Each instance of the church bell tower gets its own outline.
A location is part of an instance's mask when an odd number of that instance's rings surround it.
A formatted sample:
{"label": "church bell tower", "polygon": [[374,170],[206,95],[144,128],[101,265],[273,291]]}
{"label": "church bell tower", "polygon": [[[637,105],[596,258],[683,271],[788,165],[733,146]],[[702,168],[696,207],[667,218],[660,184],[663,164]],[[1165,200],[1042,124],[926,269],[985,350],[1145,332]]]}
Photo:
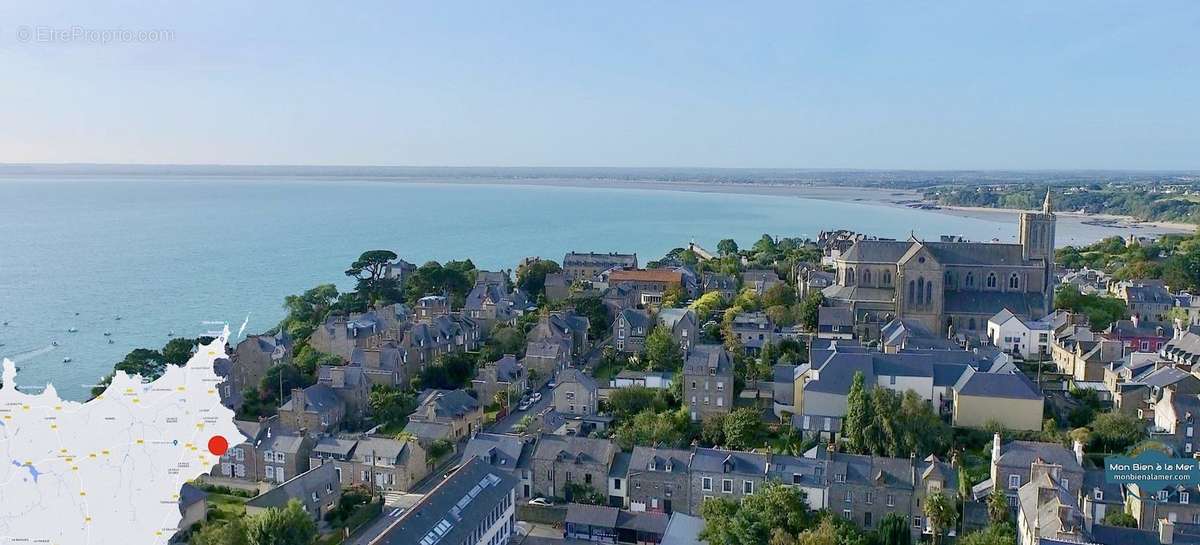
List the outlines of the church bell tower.
{"label": "church bell tower", "polygon": [[1051,200],[1051,192],[1047,190],[1041,211],[1028,211],[1020,213],[1019,222],[1019,241],[1022,247],[1023,256],[1026,261],[1042,260],[1044,267],[1044,274],[1042,286],[1046,294],[1044,313],[1050,313],[1053,309],[1054,269],[1055,247],[1055,225],[1056,221]]}

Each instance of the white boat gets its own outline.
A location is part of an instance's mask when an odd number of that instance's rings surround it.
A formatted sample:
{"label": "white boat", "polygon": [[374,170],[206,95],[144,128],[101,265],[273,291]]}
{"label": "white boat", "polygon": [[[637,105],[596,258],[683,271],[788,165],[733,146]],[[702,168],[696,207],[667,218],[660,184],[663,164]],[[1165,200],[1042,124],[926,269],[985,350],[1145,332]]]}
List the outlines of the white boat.
{"label": "white boat", "polygon": [[63,360],[64,363],[68,363],[72,361],[73,360],[69,357],[64,357]]}
{"label": "white boat", "polygon": [[107,337],[112,335],[110,331],[107,331],[102,334]]}
{"label": "white boat", "polygon": [[113,319],[117,320],[121,320],[123,318],[119,315],[118,315]]}
{"label": "white boat", "polygon": [[173,337],[175,334],[176,333],[172,330],[168,332],[167,336],[169,337]]}
{"label": "white boat", "polygon": [[74,333],[78,331],[78,329],[74,327],[70,327],[67,331],[70,333]]}

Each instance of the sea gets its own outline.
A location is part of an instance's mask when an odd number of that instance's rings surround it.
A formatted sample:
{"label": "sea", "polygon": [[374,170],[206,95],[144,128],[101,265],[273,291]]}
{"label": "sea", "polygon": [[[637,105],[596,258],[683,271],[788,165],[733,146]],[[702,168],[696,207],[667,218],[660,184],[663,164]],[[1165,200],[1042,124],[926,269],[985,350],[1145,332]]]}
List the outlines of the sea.
{"label": "sea", "polygon": [[[522,258],[536,256],[560,261],[567,251],[636,252],[643,264],[691,241],[713,250],[721,238],[733,238],[746,247],[763,235],[815,237],[820,230],[844,228],[884,237],[959,235],[975,240],[1016,240],[1016,216],[1001,215],[1001,219],[966,217],[866,200],[859,202],[731,192],[704,192],[610,185],[591,176],[547,186],[544,179],[457,177],[451,174],[403,178],[340,176],[40,173],[0,175],[0,356],[16,361],[20,388],[35,392],[51,381],[63,398],[86,399],[91,386],[132,348],[160,348],[172,335],[194,337],[228,324],[235,333],[245,322],[247,334],[272,329],[284,315],[283,298],[323,282],[353,287],[343,271],[365,249],[390,249],[412,263],[470,258],[480,269],[513,270]],[[1060,219],[1058,243],[1085,243],[1126,231]]]}

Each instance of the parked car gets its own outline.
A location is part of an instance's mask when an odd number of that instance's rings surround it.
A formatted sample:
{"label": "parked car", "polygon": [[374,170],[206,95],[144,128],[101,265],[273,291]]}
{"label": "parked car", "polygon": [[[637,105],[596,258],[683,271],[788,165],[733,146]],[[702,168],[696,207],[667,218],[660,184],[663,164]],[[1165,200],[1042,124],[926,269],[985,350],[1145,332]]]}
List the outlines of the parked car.
{"label": "parked car", "polygon": [[538,497],[529,501],[529,505],[534,505],[547,507],[554,506],[553,502],[550,501],[542,497]]}
{"label": "parked car", "polygon": [[539,392],[537,392],[532,395],[530,399],[531,403],[536,403],[540,401],[543,395]]}
{"label": "parked car", "polygon": [[519,404],[517,408],[521,411],[527,410],[530,406],[531,404],[529,400],[527,399],[523,399]]}

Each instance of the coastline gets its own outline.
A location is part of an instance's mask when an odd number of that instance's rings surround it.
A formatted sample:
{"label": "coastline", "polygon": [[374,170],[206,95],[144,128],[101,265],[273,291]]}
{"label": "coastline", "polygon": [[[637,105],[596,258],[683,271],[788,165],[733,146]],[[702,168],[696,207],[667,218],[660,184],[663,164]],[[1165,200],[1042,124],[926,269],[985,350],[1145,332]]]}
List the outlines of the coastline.
{"label": "coastline", "polygon": [[[756,182],[706,182],[639,180],[529,178],[449,180],[425,179],[401,179],[393,178],[376,180],[387,183],[437,183],[459,185],[498,185],[539,186],[593,189],[632,189],[705,193],[778,196],[913,208],[917,208],[931,212],[1001,222],[1010,222],[1023,210],[1002,208],[938,205],[924,199],[920,190],[859,186],[830,186],[815,184],[779,184]],[[1200,226],[1185,223],[1164,221],[1142,221],[1130,216],[1107,214],[1084,213],[1073,211],[1055,211],[1057,215],[1087,224],[1122,229],[1150,231],[1154,234],[1190,234],[1195,232]],[[908,206],[917,203],[927,205],[923,207]]]}

